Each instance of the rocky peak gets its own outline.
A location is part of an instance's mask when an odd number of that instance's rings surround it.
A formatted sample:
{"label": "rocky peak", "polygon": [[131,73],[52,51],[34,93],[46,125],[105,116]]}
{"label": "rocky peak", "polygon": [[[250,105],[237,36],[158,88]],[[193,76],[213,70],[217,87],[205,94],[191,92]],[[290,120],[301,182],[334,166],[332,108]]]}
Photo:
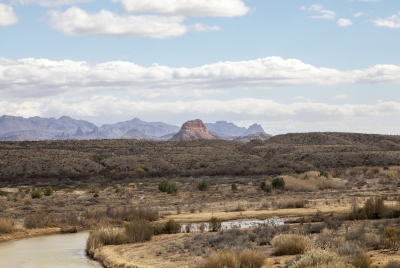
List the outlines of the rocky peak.
{"label": "rocky peak", "polygon": [[205,125],[200,119],[198,119],[194,120],[188,121],[182,125],[181,130],[190,131],[207,132],[209,132],[208,131]]}
{"label": "rocky peak", "polygon": [[246,136],[252,134],[254,134],[262,132],[264,133],[265,132],[261,125],[254,123],[256,124],[251,125],[242,135],[242,136]]}
{"label": "rocky peak", "polygon": [[171,138],[170,141],[175,141],[194,140],[212,140],[216,139],[207,129],[205,125],[200,119],[196,119],[196,120],[189,121],[183,124],[180,131]]}
{"label": "rocky peak", "polygon": [[77,136],[83,136],[84,134],[80,126],[78,126],[78,127],[75,134]]}

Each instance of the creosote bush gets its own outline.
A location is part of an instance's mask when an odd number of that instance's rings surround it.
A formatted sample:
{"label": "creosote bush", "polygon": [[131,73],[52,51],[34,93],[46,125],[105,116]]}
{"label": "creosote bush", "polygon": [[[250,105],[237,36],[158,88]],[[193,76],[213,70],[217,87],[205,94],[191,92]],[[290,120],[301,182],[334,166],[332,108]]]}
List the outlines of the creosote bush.
{"label": "creosote bush", "polygon": [[310,248],[311,244],[311,240],[307,237],[302,235],[292,234],[279,234],[272,239],[271,243],[275,249],[275,254],[278,255],[290,255],[303,254],[306,250]]}
{"label": "creosote bush", "polygon": [[31,192],[31,195],[32,199],[39,199],[41,198],[43,194],[41,190],[35,190]]}
{"label": "creosote bush", "polygon": [[352,265],[357,268],[367,268],[371,267],[372,261],[368,255],[360,254],[353,258]]}
{"label": "creosote bush", "polygon": [[268,184],[266,181],[262,181],[264,182],[261,182],[261,186],[260,187],[263,191],[268,193],[272,192],[273,188],[272,185]]}
{"label": "creosote bush", "polygon": [[272,180],[271,185],[276,189],[284,189],[285,187],[285,182],[283,178],[281,177],[277,177]]}
{"label": "creosote bush", "polygon": [[160,181],[158,185],[158,189],[162,192],[165,192],[169,194],[176,193],[178,192],[178,187],[177,183],[173,182],[168,181],[170,180],[165,179],[161,181]]}
{"label": "creosote bush", "polygon": [[232,184],[231,185],[231,190],[233,191],[237,191],[238,189],[237,185],[234,183]]}
{"label": "creosote bush", "polygon": [[45,196],[49,196],[53,195],[53,191],[54,192],[52,187],[51,186],[47,186],[45,189],[44,194]]}
{"label": "creosote bush", "polygon": [[13,223],[10,219],[4,218],[0,218],[0,234],[11,233],[13,229]]}
{"label": "creosote bush", "polygon": [[198,184],[198,186],[197,186],[200,191],[204,191],[208,189],[209,189],[210,185],[209,181],[205,179],[202,179]]}

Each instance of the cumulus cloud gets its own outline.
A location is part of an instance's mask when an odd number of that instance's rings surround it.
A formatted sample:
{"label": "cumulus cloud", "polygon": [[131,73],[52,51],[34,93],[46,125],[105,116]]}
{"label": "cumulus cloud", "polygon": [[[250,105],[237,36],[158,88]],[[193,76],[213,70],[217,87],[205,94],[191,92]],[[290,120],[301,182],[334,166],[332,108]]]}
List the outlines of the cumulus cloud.
{"label": "cumulus cloud", "polygon": [[343,94],[341,94],[336,96],[332,99],[338,100],[342,100],[352,98],[350,96]]}
{"label": "cumulus cloud", "polygon": [[194,114],[200,117],[206,117],[210,115],[222,117],[232,115],[238,118],[261,118],[271,120],[286,120],[291,119],[306,122],[314,122],[330,120],[337,120],[353,118],[367,118],[381,116],[396,115],[400,114],[400,102],[386,102],[378,101],[373,104],[349,104],[335,105],[323,103],[298,102],[292,103],[281,103],[266,99],[244,98],[240,98],[228,100],[209,100],[157,102],[132,100],[109,95],[97,95],[89,97],[69,98],[47,98],[27,100],[18,103],[11,101],[0,101],[0,114],[10,114],[19,115],[27,117],[34,115],[46,116],[51,115],[68,115],[76,117],[99,117],[126,114],[124,115],[139,114],[157,114],[182,115]]}
{"label": "cumulus cloud", "polygon": [[400,66],[394,65],[378,65],[362,70],[342,71],[330,68],[319,68],[302,62],[296,59],[283,59],[279,57],[268,57],[246,61],[227,61],[191,68],[175,68],[154,64],[148,67],[143,67],[131,62],[117,61],[95,64],[73,61],[53,61],[45,59],[28,58],[19,60],[0,58],[0,97],[13,96],[17,97],[44,96],[81,92],[93,92],[117,90],[152,89],[193,89],[197,90],[212,89],[222,90],[235,88],[244,89],[248,88],[261,89],[267,89],[275,87],[306,86],[329,86],[345,84],[359,84],[400,83]]}
{"label": "cumulus cloud", "polygon": [[61,31],[66,35],[107,35],[123,37],[128,36],[138,36],[155,38],[160,39],[181,36],[187,32],[188,28],[182,24],[184,17],[180,16],[165,17],[163,16],[145,15],[135,16],[131,15],[127,16],[121,16],[104,9],[95,14],[91,14],[75,6],[63,12],[57,10],[53,10],[48,12],[50,22],[53,28]]}
{"label": "cumulus cloud", "polygon": [[300,10],[307,11],[313,11],[318,13],[318,15],[314,15],[308,17],[310,18],[315,19],[324,19],[331,20],[335,19],[336,15],[337,14],[333,11],[324,9],[322,5],[317,4],[313,4],[315,5],[312,5],[307,8],[306,6],[302,6],[300,9]]}
{"label": "cumulus cloud", "polygon": [[66,5],[74,5],[80,3],[85,3],[94,1],[96,0],[12,0],[10,1],[12,4],[16,4],[27,5],[34,4],[46,7],[52,7]]}
{"label": "cumulus cloud", "polygon": [[172,15],[194,16],[201,17],[207,16],[222,17],[229,17],[242,16],[246,14],[251,10],[245,5],[242,0],[161,0],[163,1],[155,0],[113,0],[113,2],[121,2],[124,8],[127,12],[136,13],[148,12]]}
{"label": "cumulus cloud", "polygon": [[350,19],[340,18],[337,22],[338,26],[341,27],[348,27],[353,25],[352,21]]}
{"label": "cumulus cloud", "polygon": [[360,17],[366,14],[362,12],[358,12],[353,15],[356,19],[357,18]]}
{"label": "cumulus cloud", "polygon": [[18,23],[18,18],[13,9],[11,6],[0,3],[0,27],[3,26],[7,26]]}
{"label": "cumulus cloud", "polygon": [[378,19],[374,21],[374,24],[377,26],[382,27],[386,27],[394,29],[399,29],[400,27],[400,11],[399,13],[389,17],[385,19]]}
{"label": "cumulus cloud", "polygon": [[210,26],[199,23],[197,23],[192,26],[193,31],[198,32],[208,32],[217,31],[221,30],[220,27],[216,26]]}

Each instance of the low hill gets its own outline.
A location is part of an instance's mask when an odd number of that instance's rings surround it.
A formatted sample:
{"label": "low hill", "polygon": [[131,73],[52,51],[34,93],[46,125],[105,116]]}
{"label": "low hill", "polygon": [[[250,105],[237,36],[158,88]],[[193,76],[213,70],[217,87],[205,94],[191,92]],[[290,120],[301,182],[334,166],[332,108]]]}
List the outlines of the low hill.
{"label": "low hill", "polygon": [[71,178],[85,176],[118,176],[122,178],[131,176],[135,169],[139,167],[145,168],[153,176],[164,176],[170,174],[207,175],[216,175],[277,174],[291,171],[328,170],[334,168],[343,168],[359,166],[388,166],[400,164],[400,136],[377,135],[346,133],[300,133],[279,135],[264,141],[257,139],[246,143],[218,140],[202,140],[171,142],[163,142],[132,140],[99,140],[16,142],[0,142],[0,180],[46,176],[67,176]]}

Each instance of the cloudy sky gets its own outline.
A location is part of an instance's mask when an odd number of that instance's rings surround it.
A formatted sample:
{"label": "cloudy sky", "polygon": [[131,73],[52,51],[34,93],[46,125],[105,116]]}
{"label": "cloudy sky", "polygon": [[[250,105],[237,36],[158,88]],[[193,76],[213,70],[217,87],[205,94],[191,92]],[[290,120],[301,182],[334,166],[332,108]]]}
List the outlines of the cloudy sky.
{"label": "cloudy sky", "polygon": [[179,125],[188,120],[198,118],[206,122],[225,120],[246,127],[255,122],[260,123],[268,133],[275,134],[291,132],[330,131],[400,134],[400,15],[400,1],[386,0],[355,0],[319,1],[299,0],[48,0],[0,0],[0,115],[59,117],[65,115],[91,121],[98,125],[128,120],[137,117],[147,121],[159,121]]}

